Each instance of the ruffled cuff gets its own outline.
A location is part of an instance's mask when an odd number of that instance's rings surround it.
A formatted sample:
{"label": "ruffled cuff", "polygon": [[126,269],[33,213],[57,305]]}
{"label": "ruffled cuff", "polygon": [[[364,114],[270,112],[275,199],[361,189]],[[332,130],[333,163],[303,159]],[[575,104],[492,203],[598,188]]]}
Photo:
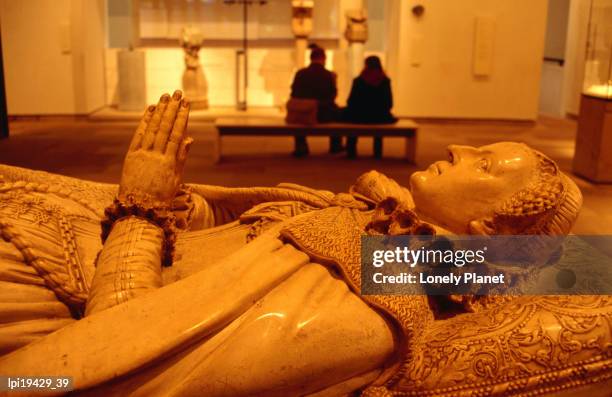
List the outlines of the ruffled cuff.
{"label": "ruffled cuff", "polygon": [[138,200],[132,195],[128,195],[124,202],[117,199],[114,200],[113,204],[105,209],[104,217],[101,222],[102,232],[101,236],[103,244],[108,237],[112,229],[115,222],[125,217],[134,216],[145,220],[157,226],[163,230],[164,237],[162,245],[162,266],[171,266],[172,264],[177,232],[176,217],[170,208],[157,205],[148,200]]}

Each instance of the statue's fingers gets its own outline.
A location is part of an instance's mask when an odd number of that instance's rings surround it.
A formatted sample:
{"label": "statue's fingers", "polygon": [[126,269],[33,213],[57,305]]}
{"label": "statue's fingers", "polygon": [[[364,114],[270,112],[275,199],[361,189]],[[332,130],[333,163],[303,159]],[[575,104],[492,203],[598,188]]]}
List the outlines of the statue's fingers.
{"label": "statue's fingers", "polygon": [[153,150],[164,153],[167,145],[168,138],[170,134],[176,118],[177,112],[181,103],[182,92],[180,90],[176,90],[166,108],[161,120],[159,129],[155,137],[155,141],[153,146]]}
{"label": "statue's fingers", "polygon": [[188,101],[184,99],[182,102],[177,114],[172,131],[170,135],[166,149],[166,155],[176,159],[177,154],[177,150],[180,144],[183,140],[186,134],[189,111],[190,106]]}
{"label": "statue's fingers", "polygon": [[186,161],[189,150],[194,140],[192,137],[185,137],[181,142],[178,149],[177,154],[177,169],[179,173],[182,173],[183,168]]}
{"label": "statue's fingers", "polygon": [[138,126],[130,144],[129,151],[134,151],[140,148],[146,129],[146,128],[150,121],[155,110],[155,105],[150,105],[146,110]]}
{"label": "statue's fingers", "polygon": [[159,129],[162,117],[170,100],[170,97],[167,93],[161,96],[154,113],[150,121],[147,126],[143,139],[141,148],[145,149],[151,149],[154,143],[156,135]]}

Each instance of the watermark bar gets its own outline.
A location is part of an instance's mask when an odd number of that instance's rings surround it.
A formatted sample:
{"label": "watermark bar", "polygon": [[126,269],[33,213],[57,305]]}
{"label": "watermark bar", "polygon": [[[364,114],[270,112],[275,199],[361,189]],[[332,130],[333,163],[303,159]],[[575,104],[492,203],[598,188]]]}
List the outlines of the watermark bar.
{"label": "watermark bar", "polygon": [[524,236],[363,236],[361,244],[361,295],[453,295],[612,295],[612,236],[603,235],[589,236],[549,236],[528,235]]}

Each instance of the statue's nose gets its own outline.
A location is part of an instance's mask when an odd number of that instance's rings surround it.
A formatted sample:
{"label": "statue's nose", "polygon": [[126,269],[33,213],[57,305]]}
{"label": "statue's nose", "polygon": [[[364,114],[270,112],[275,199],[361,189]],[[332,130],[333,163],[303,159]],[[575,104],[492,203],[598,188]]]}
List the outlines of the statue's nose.
{"label": "statue's nose", "polygon": [[461,159],[473,157],[478,155],[479,151],[477,148],[471,146],[461,145],[449,145],[447,148],[449,155],[451,163],[455,164],[462,160]]}

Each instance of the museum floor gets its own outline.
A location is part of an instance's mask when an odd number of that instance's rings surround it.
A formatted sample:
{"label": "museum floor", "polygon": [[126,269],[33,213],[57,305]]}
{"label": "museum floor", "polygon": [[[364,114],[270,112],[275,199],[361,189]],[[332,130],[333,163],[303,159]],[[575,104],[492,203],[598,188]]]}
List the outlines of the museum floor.
{"label": "museum floor", "polygon": [[[452,143],[477,146],[503,140],[522,141],[550,156],[567,172],[571,169],[576,125],[574,121],[541,117],[537,123],[469,122],[435,122],[421,123],[417,153],[417,165],[411,165],[402,160],[404,140],[397,138],[386,138],[384,142],[384,160],[371,159],[371,139],[361,139],[359,143],[360,158],[350,161],[342,155],[328,155],[326,138],[309,138],[312,156],[302,159],[290,157],[292,138],[240,137],[223,137],[223,158],[219,164],[213,164],[214,128],[210,123],[192,122],[189,127],[195,139],[185,171],[185,181],[230,186],[268,186],[283,182],[292,182],[334,191],[345,191],[360,174],[373,168],[407,184],[408,175],[433,161],[445,158],[445,145]],[[54,119],[45,121],[19,120],[11,122],[11,139],[0,141],[0,163],[36,169],[97,181],[115,183],[119,180],[123,156],[135,125],[131,122],[76,121],[72,119]],[[612,185],[595,185],[572,175],[583,192],[585,204],[573,232],[583,234],[612,234]]]}

